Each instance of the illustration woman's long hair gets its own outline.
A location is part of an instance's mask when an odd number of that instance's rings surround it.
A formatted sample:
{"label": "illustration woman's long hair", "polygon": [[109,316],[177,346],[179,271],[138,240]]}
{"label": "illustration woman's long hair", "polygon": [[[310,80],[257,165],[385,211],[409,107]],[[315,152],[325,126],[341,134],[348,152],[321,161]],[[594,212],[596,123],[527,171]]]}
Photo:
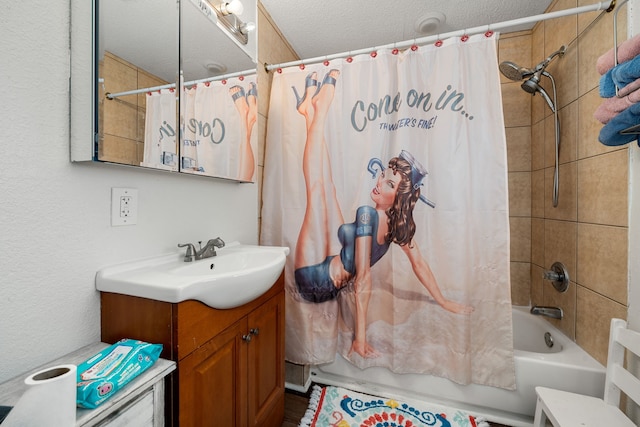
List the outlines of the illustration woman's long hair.
{"label": "illustration woman's long hair", "polygon": [[420,195],[420,189],[414,189],[411,180],[412,165],[404,159],[397,157],[393,157],[389,162],[389,166],[395,173],[400,173],[402,177],[398,187],[394,204],[386,211],[387,215],[387,221],[389,230],[385,237],[388,242],[393,242],[402,246],[411,242],[416,230],[416,226],[413,217],[413,209]]}

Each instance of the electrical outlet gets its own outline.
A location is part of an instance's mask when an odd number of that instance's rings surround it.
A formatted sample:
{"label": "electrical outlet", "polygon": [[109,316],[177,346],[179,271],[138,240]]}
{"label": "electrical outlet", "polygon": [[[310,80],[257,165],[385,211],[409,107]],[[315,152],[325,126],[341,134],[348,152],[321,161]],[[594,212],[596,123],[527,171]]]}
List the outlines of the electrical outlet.
{"label": "electrical outlet", "polygon": [[137,223],[137,204],[138,194],[137,189],[123,188],[112,188],[111,195],[111,225],[114,226],[133,225]]}

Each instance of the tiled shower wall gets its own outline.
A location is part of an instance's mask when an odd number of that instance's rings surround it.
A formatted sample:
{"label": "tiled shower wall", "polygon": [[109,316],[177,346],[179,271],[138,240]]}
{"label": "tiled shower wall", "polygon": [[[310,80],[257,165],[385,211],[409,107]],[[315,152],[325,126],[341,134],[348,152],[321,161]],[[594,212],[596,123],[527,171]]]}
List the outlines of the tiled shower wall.
{"label": "tiled shower wall", "polygon": [[[499,61],[509,60],[527,68],[535,65],[564,44],[567,48],[566,55],[555,60],[547,69],[556,79],[561,126],[560,179],[559,205],[555,209],[551,204],[555,136],[553,114],[539,95],[533,96],[521,90],[520,85],[501,76],[509,168],[512,301],[518,305],[532,304],[561,306],[566,316],[560,321],[550,320],[604,365],[606,358],[609,321],[611,317],[626,318],[627,303],[628,151],[625,147],[608,148],[598,142],[598,134],[602,125],[592,117],[601,100],[598,93],[599,76],[594,68],[597,58],[613,46],[613,13],[592,12],[541,22],[531,31],[500,35]],[[298,59],[297,55],[259,4],[259,64],[281,63]],[[259,157],[260,175],[264,164],[264,144],[271,78],[260,64],[258,68],[260,94],[259,117],[260,153]],[[564,262],[572,279],[568,291],[561,295],[547,282],[542,280],[543,271],[556,261]],[[558,0],[550,6],[549,11],[562,10],[590,4],[590,0]],[[304,383],[305,371],[288,365],[287,382]],[[619,14],[619,41],[626,39],[626,17],[624,11]],[[543,76],[543,86],[552,95],[549,81]]]}
{"label": "tiled shower wall", "polygon": [[[556,79],[561,130],[559,203],[557,207],[551,206],[554,164],[555,134],[553,114],[540,95],[532,96],[522,90],[519,82],[512,82],[502,76],[502,89],[508,150],[510,198],[512,299],[515,305],[547,305],[560,307],[565,311],[563,320],[548,319],[602,363],[606,363],[609,323],[611,317],[626,318],[627,307],[628,179],[629,152],[626,147],[607,147],[598,142],[598,134],[602,126],[592,115],[601,102],[598,90],[600,76],[595,69],[596,59],[613,46],[613,13],[593,12],[540,22],[532,31],[502,35],[499,45],[500,61],[510,60],[524,67],[534,66],[564,44],[567,48],[566,55],[555,59],[547,69]],[[549,282],[542,279],[543,271],[558,260],[567,267],[571,281],[567,293],[558,293]],[[593,3],[581,0],[557,0],[550,6],[549,11],[569,9]],[[618,41],[626,39],[626,11],[619,12]],[[542,77],[545,89],[552,96],[552,88],[548,78]]]}

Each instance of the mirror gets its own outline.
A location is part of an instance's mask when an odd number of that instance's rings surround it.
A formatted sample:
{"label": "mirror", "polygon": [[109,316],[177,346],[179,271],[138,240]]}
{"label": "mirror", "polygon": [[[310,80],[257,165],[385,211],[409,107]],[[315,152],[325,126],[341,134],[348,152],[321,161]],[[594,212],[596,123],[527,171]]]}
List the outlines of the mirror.
{"label": "mirror", "polygon": [[96,50],[98,73],[97,102],[97,144],[95,156],[100,161],[178,171],[178,127],[176,123],[176,84],[179,67],[179,5],[173,0],[154,1],[96,0],[98,21]]}
{"label": "mirror", "polygon": [[255,65],[257,39],[255,30],[242,32],[237,30],[251,24],[255,25],[257,10],[256,0],[242,0],[243,11],[226,15],[220,14],[219,0],[184,0],[182,5],[181,48],[181,76],[183,88],[180,103],[180,121],[183,136],[180,149],[180,172],[253,182],[256,159],[254,155],[257,143],[257,135],[254,131],[257,114],[257,91]]}
{"label": "mirror", "polygon": [[[222,20],[213,5],[219,10],[223,5],[195,0],[71,0],[71,160],[103,162],[220,177],[243,181],[253,181],[240,173],[237,165],[244,139],[233,129],[239,125],[226,117],[228,110],[237,114],[238,108],[234,103],[240,96],[233,97],[228,89],[255,81],[256,46],[257,42],[256,31],[246,31],[246,26],[256,21],[257,7],[255,0],[243,0],[244,12]],[[202,119],[185,115],[187,92],[206,80],[206,86],[224,85],[230,102],[218,103],[213,119]],[[197,130],[216,141],[215,150],[210,146],[192,156],[193,147],[188,145],[186,154],[182,152],[186,133],[194,120],[200,124]],[[213,159],[222,164],[222,156],[229,156],[227,169],[212,166]],[[239,41],[229,30],[241,26],[244,33]],[[248,94],[253,85],[244,90],[245,100],[253,99]],[[193,157],[195,163],[181,162],[183,157]],[[227,20],[236,26],[223,25]],[[180,98],[181,87],[186,96]],[[209,130],[213,123],[218,127]]]}

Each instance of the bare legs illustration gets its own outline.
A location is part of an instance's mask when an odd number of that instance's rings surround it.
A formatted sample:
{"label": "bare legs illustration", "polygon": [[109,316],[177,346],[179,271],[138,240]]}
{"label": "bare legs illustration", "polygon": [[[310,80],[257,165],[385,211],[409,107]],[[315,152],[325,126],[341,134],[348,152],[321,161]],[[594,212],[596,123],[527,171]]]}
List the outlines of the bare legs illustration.
{"label": "bare legs illustration", "polygon": [[303,157],[303,171],[306,187],[307,204],[301,228],[296,247],[295,262],[296,268],[312,265],[323,262],[327,256],[338,253],[340,249],[340,244],[335,236],[335,232],[343,222],[343,216],[337,200],[335,187],[331,173],[331,167],[324,135],[324,131],[327,114],[335,93],[335,81],[339,74],[339,70],[331,70],[318,87],[316,72],[312,73],[306,78],[304,94],[298,100],[297,109],[300,114],[304,116],[307,130],[307,137]]}
{"label": "bare legs illustration", "polygon": [[245,181],[251,181],[253,177],[255,168],[255,159],[251,143],[251,138],[253,127],[257,119],[257,89],[256,84],[252,82],[251,87],[245,95],[244,89],[240,86],[236,85],[230,88],[229,92],[241,118],[241,124],[244,136],[240,146],[240,155],[238,179]]}

